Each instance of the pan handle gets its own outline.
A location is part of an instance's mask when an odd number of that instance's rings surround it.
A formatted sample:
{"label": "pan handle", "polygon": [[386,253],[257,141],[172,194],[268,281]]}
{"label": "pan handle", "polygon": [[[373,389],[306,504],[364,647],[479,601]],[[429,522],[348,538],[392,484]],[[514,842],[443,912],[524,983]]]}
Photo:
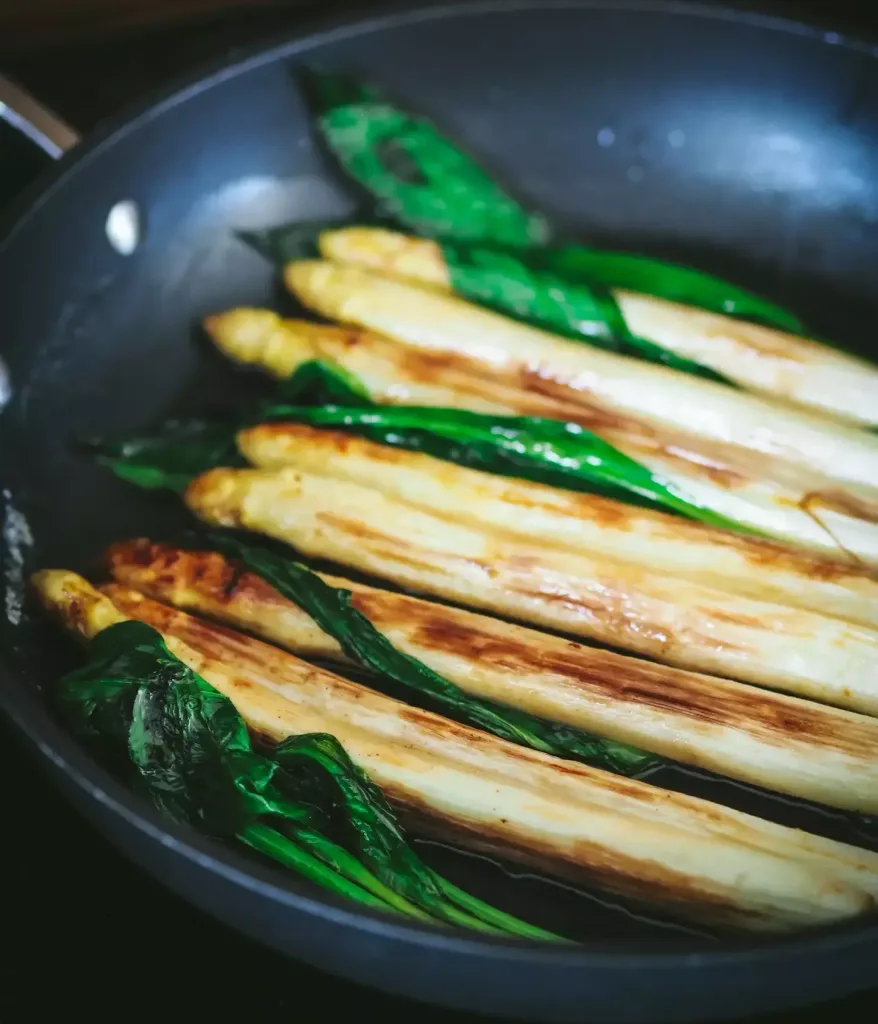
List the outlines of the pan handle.
{"label": "pan handle", "polygon": [[0,118],[29,138],[48,156],[57,159],[79,142],[80,136],[75,130],[10,79],[0,76]]}
{"label": "pan handle", "polygon": [[[48,157],[56,160],[79,142],[80,137],[76,131],[35,99],[25,90],[7,78],[0,76],[0,121],[5,122],[32,142]],[[7,368],[0,357],[0,412],[11,398],[12,388]]]}

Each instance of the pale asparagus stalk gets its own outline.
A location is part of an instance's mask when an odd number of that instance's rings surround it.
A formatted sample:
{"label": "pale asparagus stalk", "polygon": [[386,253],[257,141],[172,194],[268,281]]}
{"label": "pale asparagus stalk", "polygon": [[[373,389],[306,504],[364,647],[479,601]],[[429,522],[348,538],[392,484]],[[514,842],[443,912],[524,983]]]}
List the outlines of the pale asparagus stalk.
{"label": "pale asparagus stalk", "polygon": [[288,263],[283,276],[288,287],[305,306],[327,317],[380,332],[426,350],[461,354],[483,365],[484,371],[520,386],[541,391],[574,403],[582,398],[610,413],[634,417],[659,429],[682,430],[714,443],[727,444],[795,463],[816,474],[878,496],[878,436],[805,411],[788,408],[718,384],[552,335],[439,291],[348,265],[319,260]]}
{"label": "pale asparagus stalk", "polygon": [[[873,718],[585,646],[466,611],[320,574],[327,584],[351,591],[353,605],[398,649],[424,663],[471,695],[520,708],[531,714],[649,750],[664,757],[787,794],[862,813],[878,813],[878,720]],[[113,579],[165,603],[221,621],[274,642],[303,657],[346,661],[338,644],[305,613],[265,581],[215,552],[185,550],[140,539],[113,544],[106,557]]]}
{"label": "pale asparagus stalk", "polygon": [[683,667],[773,687],[866,713],[878,714],[878,632],[806,611],[748,599],[606,559],[559,552],[522,542],[488,529],[451,522],[359,485],[288,469],[274,471],[216,469],[197,478],[185,492],[189,508],[207,522],[257,531],[288,543],[308,556],[327,558],[420,591],[536,624],[575,634]]}
{"label": "pale asparagus stalk", "polygon": [[[878,369],[870,363],[806,338],[652,296],[618,289],[612,292],[631,332],[674,353],[714,369],[746,389],[780,401],[814,409],[819,413],[864,426],[878,426]],[[408,278],[450,292],[453,278],[439,243],[378,228],[351,227],[322,233],[318,247],[325,258]]]}
{"label": "pale asparagus stalk", "polygon": [[253,732],[276,741],[304,732],[330,732],[400,809],[408,810],[425,831],[530,864],[543,871],[646,901],[681,916],[760,931],[788,931],[872,913],[878,900],[878,855],[713,804],[528,750],[389,699],[240,633],[204,622],[113,584],[100,594],[74,573],[48,570],[34,580],[42,598],[72,631],[92,635],[120,613],[158,628],[178,656],[232,702]]}
{"label": "pale asparagus stalk", "polygon": [[626,562],[648,571],[696,581],[720,590],[813,611],[878,628],[878,582],[875,573],[769,541],[755,539],[593,495],[579,493],[457,466],[450,462],[331,430],[282,423],[260,425],[238,433],[238,448],[250,463],[262,469],[292,468],[366,486],[442,518],[516,536],[550,548]]}
{"label": "pale asparagus stalk", "polygon": [[586,405],[575,405],[475,374],[471,360],[418,350],[368,331],[283,319],[269,310],[241,308],[207,318],[204,325],[217,346],[229,357],[241,363],[260,366],[278,378],[286,378],[301,364],[316,357],[333,361],[358,376],[376,400],[382,403],[453,407],[484,413],[537,416],[576,422],[600,436],[702,505],[748,528],[812,550],[832,553],[849,561],[878,566],[878,501],[872,506],[800,469],[767,457],[714,444],[677,432],[655,430],[632,417],[616,416]]}

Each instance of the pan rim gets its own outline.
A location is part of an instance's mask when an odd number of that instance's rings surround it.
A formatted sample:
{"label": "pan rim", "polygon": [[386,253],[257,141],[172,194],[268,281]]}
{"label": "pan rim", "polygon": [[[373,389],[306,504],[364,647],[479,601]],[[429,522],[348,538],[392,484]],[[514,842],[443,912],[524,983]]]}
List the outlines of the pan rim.
{"label": "pan rim", "polygon": [[192,70],[175,77],[101,123],[29,185],[0,218],[0,256],[32,214],[49,199],[68,176],[84,167],[107,146],[178,104],[228,80],[325,44],[402,25],[409,25],[432,20],[521,13],[533,9],[546,10],[607,9],[637,13],[657,13],[747,24],[777,32],[800,36],[878,59],[878,42],[871,43],[848,34],[834,32],[791,19],[697,0],[462,0],[420,0],[416,7],[406,0],[392,0],[384,12],[361,18],[315,18],[296,31],[275,34],[260,42],[244,46],[216,60],[204,62]]}
{"label": "pan rim", "polygon": [[[21,734],[81,790],[126,820],[130,826],[228,881],[303,914],[324,918],[347,928],[432,949],[473,956],[510,967],[520,963],[580,969],[584,966],[623,973],[635,969],[670,972],[686,967],[758,967],[787,966],[831,953],[838,955],[870,944],[878,953],[878,918],[793,935],[764,938],[746,935],[714,950],[662,952],[649,950],[608,951],[586,945],[563,948],[525,940],[477,937],[393,918],[299,884],[297,879],[260,865],[185,826],[167,821],[104,770],[72,736],[60,727],[28,681],[29,673],[4,652],[0,657],[0,706]],[[221,59],[203,64],[128,107],[91,133],[28,188],[0,221],[0,258],[32,216],[74,174],[86,168],[104,149],[168,110],[220,84],[276,62],[293,58],[328,43],[431,20],[552,10],[605,9],[635,13],[648,12],[742,23],[835,45],[872,58],[878,57],[878,46],[778,16],[683,0],[472,0],[463,4],[442,0],[413,8],[409,5],[367,17],[325,20],[243,48]]]}

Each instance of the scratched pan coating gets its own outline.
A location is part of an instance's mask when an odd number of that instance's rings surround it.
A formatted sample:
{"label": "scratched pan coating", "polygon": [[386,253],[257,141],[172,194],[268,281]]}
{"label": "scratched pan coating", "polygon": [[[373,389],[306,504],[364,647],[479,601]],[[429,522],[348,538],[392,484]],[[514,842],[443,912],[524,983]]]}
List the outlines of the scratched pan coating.
{"label": "scratched pan coating", "polygon": [[[226,366],[193,328],[205,315],[239,304],[294,311],[268,267],[236,239],[233,230],[345,214],[352,198],[316,148],[290,72],[297,60],[314,59],[365,71],[437,121],[534,204],[592,242],[682,260],[735,280],[797,310],[820,332],[873,359],[878,252],[878,66],[869,48],[778,23],[707,8],[615,2],[525,3],[379,21],[278,46],[213,69],[88,140],[38,183],[20,205],[0,251],[1,353],[9,368],[13,396],[0,421],[0,487],[4,503],[1,703],[68,796],[132,858],[190,900],[235,927],[291,955],[366,984],[449,1006],[545,1021],[695,1021],[775,1011],[868,987],[878,958],[878,924],[871,921],[796,938],[718,940],[440,845],[423,844],[438,867],[492,901],[583,939],[577,950],[516,947],[390,922],[323,896],[272,869],[161,821],[100,771],[50,714],[51,681],[78,656],[21,598],[21,580],[32,567],[57,565],[92,573],[103,546],[123,536],[168,536],[186,521],[175,501],[134,491],[70,450],[71,437],[137,430],[175,410],[208,407],[263,384]],[[662,767],[651,781],[847,841],[875,845],[872,825],[686,770]],[[139,205],[144,232],[140,246],[126,257],[109,245],[104,228],[109,209],[123,198]]]}

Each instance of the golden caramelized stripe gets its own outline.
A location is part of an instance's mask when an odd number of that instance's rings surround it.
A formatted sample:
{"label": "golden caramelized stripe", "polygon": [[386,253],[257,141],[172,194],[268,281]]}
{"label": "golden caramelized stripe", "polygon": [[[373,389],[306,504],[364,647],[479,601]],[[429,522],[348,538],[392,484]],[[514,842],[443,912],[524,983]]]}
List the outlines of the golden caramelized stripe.
{"label": "golden caramelized stripe", "polygon": [[544,871],[666,906],[672,913],[759,929],[789,928],[791,922],[831,920],[872,910],[878,890],[878,857],[698,800],[534,752],[380,696],[247,637],[160,606],[116,584],[103,588],[120,609],[182,640],[203,659],[202,674],[230,696],[251,728],[275,740],[307,727],[333,732],[397,805],[418,812],[455,841],[478,846],[488,842],[499,854],[538,865]]}
{"label": "golden caramelized stripe", "polygon": [[[541,678],[543,694],[561,706],[571,697],[622,707],[626,705],[677,717],[677,721],[740,729],[783,746],[793,741],[810,744],[822,751],[835,751],[868,764],[878,759],[878,721],[748,686],[596,649],[452,607],[322,574],[326,583],[352,591],[352,604],[386,635],[396,637],[406,651],[448,672],[448,660],[437,660],[436,655],[454,657],[478,670],[481,665],[512,680]],[[321,655],[341,657],[337,643],[314,627],[316,635],[298,623],[314,624],[264,580],[215,552],[189,551],[140,539],[115,544],[107,550],[107,563],[113,578],[163,601],[225,620],[282,644],[288,639],[295,615],[297,650],[309,646]],[[474,684],[468,675],[453,679],[465,688]]]}
{"label": "golden caramelized stripe", "polygon": [[[306,556],[329,559],[395,582],[416,591],[634,651],[680,667],[738,678],[872,714],[878,707],[876,664],[878,631],[805,610],[731,594],[700,583],[595,556],[553,550],[497,536],[487,527],[451,522],[360,485],[290,468],[278,470],[214,470],[195,481],[185,496],[189,507],[206,522],[228,526],[235,523],[290,544]],[[732,624],[711,616],[713,609],[759,620],[759,629]]]}
{"label": "golden caramelized stripe", "polygon": [[578,643],[551,638],[555,642],[543,648],[480,629],[484,617],[471,614],[445,615],[443,607],[387,592],[355,593],[353,605],[387,630],[398,622],[411,632],[413,642],[422,648],[484,661],[511,674],[546,674],[575,690],[585,689],[602,699],[635,702],[660,711],[669,711],[712,724],[776,733],[779,737],[809,739],[855,757],[878,758],[878,728],[871,718],[848,715],[841,716],[823,706],[633,658],[584,647]]}
{"label": "golden caramelized stripe", "polygon": [[[495,493],[503,502],[529,509],[546,509],[553,514],[619,529],[632,529],[637,522],[651,523],[657,529],[664,529],[682,541],[688,540],[734,551],[757,569],[781,569],[805,578],[828,582],[878,581],[878,568],[853,567],[849,560],[802,550],[781,542],[732,532],[657,511],[633,506],[598,495],[565,490],[561,488],[511,478],[501,492]],[[346,478],[337,459],[350,454],[376,463],[421,469],[439,479],[445,474],[452,481],[457,477],[476,485],[493,480],[492,475],[446,463],[439,459],[376,442],[343,431],[314,427],[306,424],[266,423],[241,431],[239,444],[245,456],[258,449],[277,453],[277,461],[266,463],[266,468],[282,467],[285,452],[294,459],[296,451],[308,446],[326,453],[326,471],[328,475]],[[381,478],[376,476],[374,486],[383,490]],[[865,502],[859,505],[865,512]]]}
{"label": "golden caramelized stripe", "polygon": [[233,359],[261,367],[279,377],[286,377],[307,359],[326,358],[338,363],[360,378],[378,402],[461,408],[494,415],[534,415],[575,422],[593,431],[702,504],[765,535],[777,536],[811,550],[829,553],[852,563],[878,564],[878,545],[873,524],[840,512],[828,512],[819,517],[801,505],[806,490],[832,489],[829,480],[773,457],[705,438],[702,434],[645,420],[635,408],[626,412],[544,397],[497,380],[468,350],[426,350],[359,328],[344,328],[283,319],[269,310],[239,308],[208,318],[205,325],[218,346]]}
{"label": "golden caramelized stripe", "polygon": [[[529,751],[423,711],[411,709],[239,633],[196,620],[115,583],[105,587],[100,599],[116,619],[128,614],[159,629],[173,651],[232,701],[253,731],[275,741],[296,733],[325,730],[336,735],[352,756],[400,804],[424,809],[434,823],[468,842],[482,837],[511,857],[538,858],[544,870],[560,874],[572,871],[587,881],[666,905],[673,914],[717,921],[735,921],[755,929],[784,930],[857,916],[873,909],[878,888],[878,856],[698,800]],[[95,592],[74,574],[56,573],[35,580],[46,604],[71,626],[69,594]]]}

